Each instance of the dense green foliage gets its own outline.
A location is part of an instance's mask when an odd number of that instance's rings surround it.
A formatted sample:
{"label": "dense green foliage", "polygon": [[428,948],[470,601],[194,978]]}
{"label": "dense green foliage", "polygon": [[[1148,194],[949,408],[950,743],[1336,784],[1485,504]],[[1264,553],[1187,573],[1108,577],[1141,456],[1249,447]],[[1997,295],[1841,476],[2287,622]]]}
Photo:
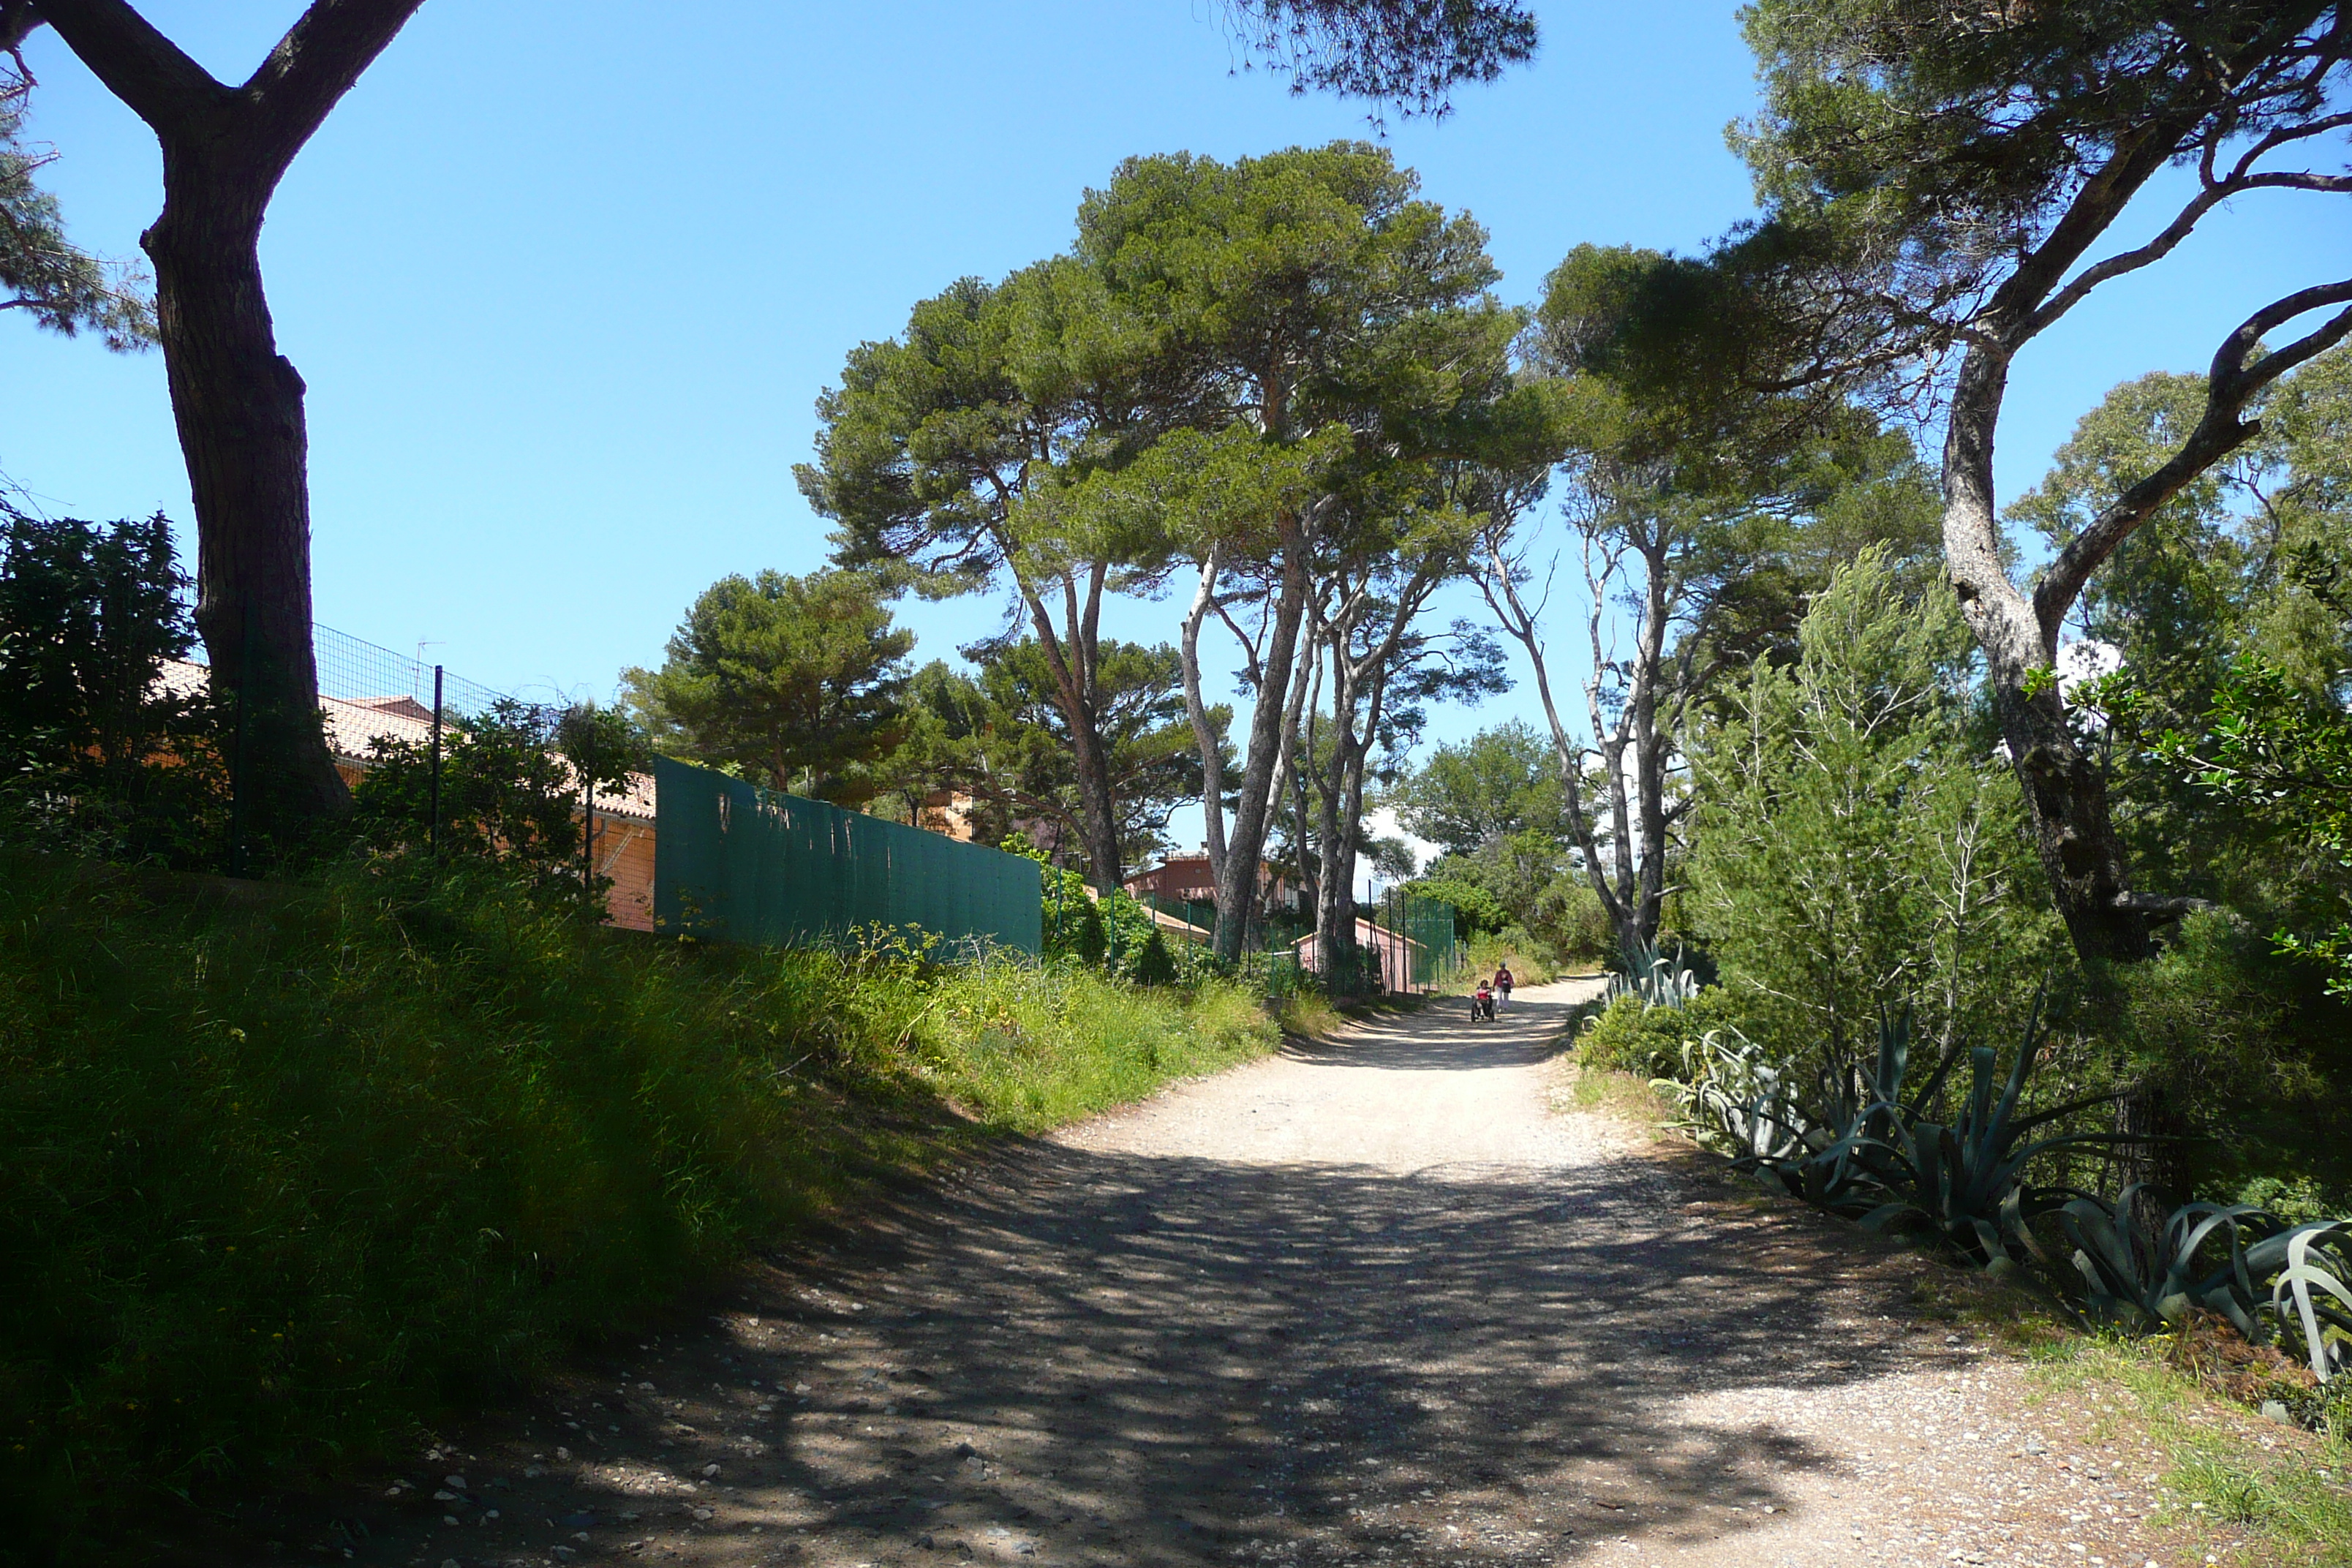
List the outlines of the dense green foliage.
{"label": "dense green foliage", "polygon": [[[445,858],[503,865],[520,869],[542,889],[579,889],[583,799],[578,773],[559,750],[570,714],[562,710],[502,698],[487,712],[444,729],[436,798],[432,742],[386,736],[371,742],[370,767],[355,790],[352,827],[359,843],[376,852],[438,853]],[[622,786],[631,758],[622,750],[593,775],[596,785],[608,792]]]}
{"label": "dense green foliage", "polygon": [[207,683],[184,677],[195,637],[165,517],[110,523],[29,518],[0,506],[0,832],[14,841],[122,859],[179,865],[208,864],[222,853],[227,837],[226,751],[233,747],[234,710],[214,703]]}
{"label": "dense green foliage", "polygon": [[[2352,681],[2352,602],[2344,590],[2352,541],[2352,352],[2337,351],[2285,377],[2255,403],[2262,433],[2174,496],[2116,549],[2079,602],[2072,626],[2121,661],[2119,675],[2080,684],[2068,695],[2107,768],[2117,826],[2134,863],[2166,889],[2224,901],[2261,925],[2312,928],[2352,889],[2352,879],[2304,825],[2331,794],[2322,776],[2240,756],[2252,775],[2200,764],[2179,746],[2157,743],[2168,733],[2231,743],[2222,726],[2258,744],[2262,731],[2340,715]],[[2142,472],[2175,447],[2203,412],[2202,378],[2157,374],[2120,384],[2082,421],[2042,484],[2009,510],[2058,548],[2074,539]]]}
{"label": "dense green foliage", "polygon": [[[2037,985],[2053,984],[2052,1094],[2126,1093],[2141,1127],[2172,1135],[2141,1164],[2177,1186],[2224,1195],[2289,1189],[2352,1196],[2342,1084],[2351,1068],[2345,1009],[2324,995],[2325,970],[2278,953],[2242,916],[2218,911],[2189,917],[2148,963],[2112,969],[2079,969],[2061,939],[2029,858],[2012,775],[1995,763],[1944,618],[1924,609],[1875,556],[1865,556],[1813,602],[1792,664],[1753,668],[1694,746],[1695,798],[1684,917],[1719,963],[1732,1021],[1799,1082],[1860,1053],[1885,1015],[1913,1008],[1922,1037],[1941,1051],[2012,1036]],[[2188,824],[2221,813],[2213,838],[2246,827],[2238,807],[2205,793],[2180,795]],[[1662,1045],[1643,1055],[1643,1069],[1678,1077]]]}
{"label": "dense green foliage", "polygon": [[1646,1079],[1675,1079],[1685,1071],[1685,1054],[1713,1031],[1735,1023],[1739,1015],[1729,994],[1720,986],[1705,988],[1688,1004],[1679,1007],[1651,1006],[1637,995],[1621,995],[1592,1016],[1579,1037],[1579,1059],[1596,1068],[1626,1072]]}
{"label": "dense green foliage", "polygon": [[1803,618],[1793,664],[1759,663],[1722,698],[1721,718],[1703,729],[1692,750],[1695,795],[1685,916],[1705,937],[1759,1037],[1838,1060],[1862,1049],[1884,1010],[1916,1005],[1926,1034],[1941,1047],[2015,1028],[2022,994],[2056,958],[2057,931],[2041,907],[2040,879],[2022,840],[2016,783],[1996,759],[1958,679],[1963,636],[1940,595],[1922,600],[1874,548],[1837,574]]}
{"label": "dense green foliage", "polygon": [[828,570],[796,578],[766,570],[754,578],[725,577],[698,597],[668,643],[667,662],[657,670],[631,669],[623,676],[635,715],[658,745],[689,760],[737,770],[776,790],[857,806],[879,791],[872,765],[890,752],[903,734],[904,662],[914,636],[895,626],[874,577]]}
{"label": "dense green foliage", "polygon": [[[909,803],[940,791],[960,791],[972,797],[976,838],[999,839],[1020,819],[1031,835],[1072,847],[1081,844],[1084,805],[1076,782],[1072,735],[1049,663],[1035,638],[982,643],[963,650],[976,667],[969,676],[936,660],[917,671],[908,697],[908,740],[881,767]],[[1200,797],[1202,764],[1185,710],[1176,652],[1172,649],[1103,638],[1097,645],[1094,682],[1097,727],[1105,752],[1123,866],[1142,866],[1168,848],[1164,829],[1173,810]],[[1231,712],[1222,705],[1209,710],[1212,726],[1221,731]]]}
{"label": "dense green foliage", "polygon": [[1564,807],[1559,766],[1551,742],[1523,721],[1513,720],[1481,731],[1465,742],[1436,746],[1425,763],[1402,779],[1391,796],[1402,826],[1444,851],[1411,884],[1412,892],[1453,904],[1465,935],[1496,935],[1499,946],[1516,948],[1554,964],[1598,964],[1615,952],[1613,934],[1598,896],[1578,868]]}
{"label": "dense green foliage", "polygon": [[2280,952],[2322,963],[2333,969],[2330,994],[2352,1002],[2352,714],[2307,692],[2295,690],[2280,670],[2251,657],[2233,666],[2216,689],[2200,736],[2169,730],[2153,747],[2154,757],[2237,814],[2241,827],[2288,850],[2305,876],[2261,903],[2282,910],[2286,921],[2273,938]]}
{"label": "dense green foliage", "polygon": [[527,1376],[571,1342],[650,1310],[759,1237],[843,1199],[864,1176],[965,1136],[930,1109],[952,1101],[989,1126],[1033,1131],[1269,1047],[1273,1027],[1254,1000],[1216,984],[1149,994],[1082,972],[1002,960],[939,968],[916,942],[883,938],[845,953],[704,948],[600,931],[502,870],[461,862],[430,878],[406,859],[337,868],[306,889],[136,879],[87,864],[15,857],[0,884],[0,1497],[17,1542],[68,1530],[93,1505],[394,1441],[450,1404]]}

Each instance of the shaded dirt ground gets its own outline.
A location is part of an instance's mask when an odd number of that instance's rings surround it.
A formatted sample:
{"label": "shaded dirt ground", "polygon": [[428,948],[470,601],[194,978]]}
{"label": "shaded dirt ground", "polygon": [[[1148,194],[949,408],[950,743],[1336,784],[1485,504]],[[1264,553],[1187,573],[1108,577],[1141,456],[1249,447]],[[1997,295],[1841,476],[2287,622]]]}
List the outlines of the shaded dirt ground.
{"label": "shaded dirt ground", "polygon": [[453,1440],[357,1495],[260,1522],[283,1560],[394,1563],[921,1564],[969,1561],[1125,1568],[1202,1563],[1530,1564],[1657,1556],[1724,1564],[2029,1563],[2125,1568],[2185,1560],[2153,1522],[2155,1456],[2094,1441],[2096,1411],[2028,1405],[2021,1367],[1921,1309],[1921,1280],[1947,1270],[1722,1182],[1625,1124],[1559,1106],[1561,1029],[1586,992],[1576,984],[1524,991],[1498,1025],[1471,1026],[1452,1001],[1173,1090],[884,1206],[811,1248],[749,1271],[713,1314],[626,1347],[545,1404]]}

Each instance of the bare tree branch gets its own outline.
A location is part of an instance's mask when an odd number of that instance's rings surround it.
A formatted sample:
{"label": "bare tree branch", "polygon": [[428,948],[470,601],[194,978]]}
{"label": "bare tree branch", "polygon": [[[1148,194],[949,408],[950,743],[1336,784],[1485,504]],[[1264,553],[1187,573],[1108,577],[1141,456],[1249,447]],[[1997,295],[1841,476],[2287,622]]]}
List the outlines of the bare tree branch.
{"label": "bare tree branch", "polygon": [[2352,335],[2352,309],[2340,311],[2309,334],[2250,365],[2246,363],[2267,331],[2313,310],[2352,300],[2352,279],[2299,290],[2259,310],[2234,329],[2216,353],[2208,374],[2208,402],[2199,423],[2167,462],[2127,489],[2060,552],[2033,594],[2033,608],[2046,642],[2054,643],[2058,630],[2091,574],[2155,510],[2204,470],[2259,433],[2260,424],[2242,420],[2240,415],[2255,394],[2276,378]]}

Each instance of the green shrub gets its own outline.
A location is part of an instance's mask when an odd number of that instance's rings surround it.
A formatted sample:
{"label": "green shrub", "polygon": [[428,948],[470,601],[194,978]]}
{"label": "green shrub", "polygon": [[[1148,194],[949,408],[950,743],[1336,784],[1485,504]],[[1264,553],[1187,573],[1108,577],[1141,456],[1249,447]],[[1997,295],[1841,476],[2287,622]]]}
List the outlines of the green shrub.
{"label": "green shrub", "polygon": [[1626,1072],[1647,1079],[1673,1078],[1683,1070],[1685,1045],[1696,1045],[1711,1029],[1739,1026],[1740,1016],[1730,994],[1721,987],[1706,987],[1679,1008],[1648,1006],[1636,994],[1619,997],[1589,1021],[1577,1044],[1580,1061],[1596,1068]]}
{"label": "green shrub", "polygon": [[1165,986],[1174,983],[1178,975],[1176,961],[1160,931],[1155,928],[1148,936],[1137,954],[1131,973],[1134,983],[1146,986]]}
{"label": "green shrub", "polygon": [[1759,659],[1691,740],[1693,806],[1682,908],[1754,1023],[1753,1037],[1814,1050],[1806,1071],[1867,1052],[1882,1012],[1915,1006],[1923,1040],[2015,1039],[2036,980],[2064,964],[2063,941],[2023,826],[2023,804],[2012,772],[1992,757],[1952,676],[1951,653],[1966,642],[1947,594],[1921,603],[1905,574],[1875,546],[1836,572],[1805,613],[1795,664]]}
{"label": "green shrub", "polygon": [[1583,880],[1563,877],[1545,894],[1535,921],[1548,939],[1550,949],[1564,964],[1584,967],[1601,967],[1616,950],[1614,929],[1596,891]]}
{"label": "green shrub", "polygon": [[871,933],[851,952],[776,952],[656,941],[593,926],[495,867],[460,864],[430,878],[410,859],[328,868],[319,886],[278,889],[154,879],[20,855],[0,867],[0,1549],[105,1559],[84,1531],[88,1511],[263,1466],[383,1447],[457,1404],[527,1377],[575,1338],[605,1332],[730,1263],[747,1242],[842,1200],[861,1172],[909,1165],[971,1136],[969,1124],[920,1110],[952,1099],[991,1125],[1034,1130],[1271,1047],[1276,1035],[1262,1008],[1228,986],[1145,993],[1097,974],[1004,955],[944,967],[900,933]]}
{"label": "green shrub", "polygon": [[2147,1085],[2162,1096],[2168,1131],[2181,1135],[2178,1179],[2185,1187],[2228,1194],[2263,1181],[2315,1188],[2310,1207],[2334,1215],[2352,1211],[2352,1105],[2339,1087],[2352,1078],[2352,1005],[2326,994],[2323,967],[2273,952],[2266,935],[2216,911],[2189,916],[2154,961],[2113,969],[2097,1026],[2124,1081]]}
{"label": "green shrub", "polygon": [[1490,890],[1466,876],[1444,874],[1434,868],[1432,874],[1408,884],[1408,890],[1415,897],[1449,903],[1454,910],[1461,934],[1474,940],[1479,935],[1496,933],[1510,923],[1510,914]]}
{"label": "green shrub", "polygon": [[1076,955],[1083,964],[1090,968],[1100,967],[1108,951],[1108,938],[1099,904],[1090,900],[1078,912],[1072,946]]}
{"label": "green shrub", "polygon": [[164,679],[168,662],[184,659],[195,644],[188,581],[175,562],[169,521],[163,515],[107,524],[26,517],[0,500],[0,843],[144,864],[217,867],[227,847],[229,702],[215,700],[207,685]]}

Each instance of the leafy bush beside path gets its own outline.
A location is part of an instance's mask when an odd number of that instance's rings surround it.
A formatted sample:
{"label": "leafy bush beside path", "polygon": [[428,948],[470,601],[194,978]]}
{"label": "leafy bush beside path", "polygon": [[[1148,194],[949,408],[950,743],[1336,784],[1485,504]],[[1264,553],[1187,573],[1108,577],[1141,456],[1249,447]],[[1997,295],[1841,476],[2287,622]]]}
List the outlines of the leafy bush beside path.
{"label": "leafy bush beside path", "polygon": [[89,1512],[270,1465],[320,1460],[397,1440],[436,1414],[529,1376],[570,1342],[613,1330],[885,1171],[919,1167],[968,1144],[982,1128],[1034,1131],[1272,1047],[1276,1032],[1255,1003],[1220,985],[1147,993],[1091,974],[997,957],[949,967],[889,940],[843,953],[692,947],[587,927],[491,868],[455,869],[437,879],[352,866],[300,889],[151,878],[19,855],[0,878],[0,1510],[11,1521],[0,1562],[73,1536]]}

